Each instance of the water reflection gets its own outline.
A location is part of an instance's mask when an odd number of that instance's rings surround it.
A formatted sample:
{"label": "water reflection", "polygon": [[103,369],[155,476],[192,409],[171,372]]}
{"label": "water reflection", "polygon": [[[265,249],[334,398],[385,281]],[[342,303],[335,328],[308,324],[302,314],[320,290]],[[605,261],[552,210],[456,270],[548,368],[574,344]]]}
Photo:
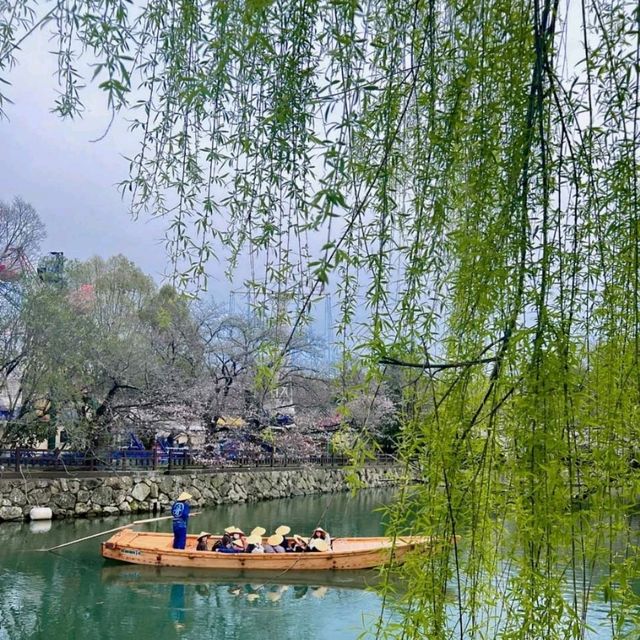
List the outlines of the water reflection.
{"label": "water reflection", "polygon": [[29,530],[31,534],[47,533],[51,530],[52,526],[52,520],[43,520],[39,521],[29,521]]}
{"label": "water reflection", "polygon": [[380,574],[376,570],[335,572],[329,571],[248,571],[232,570],[211,572],[197,569],[127,565],[107,563],[99,573],[106,592],[116,587],[127,590],[130,604],[135,607],[137,602],[145,601],[151,609],[164,601],[167,611],[166,618],[176,636],[198,637],[205,627],[213,638],[332,638],[355,638],[363,631],[362,616],[369,612],[373,616],[378,610],[379,598],[367,589],[378,582]]}
{"label": "water reflection", "polygon": [[186,620],[185,607],[185,585],[179,584],[173,584],[170,591],[169,608],[170,617],[176,629],[180,629],[184,628],[185,618]]}
{"label": "water reflection", "polygon": [[213,572],[201,569],[194,569],[175,567],[161,567],[107,563],[101,570],[100,574],[103,583],[124,585],[161,584],[169,584],[176,583],[192,585],[245,584],[256,587],[255,592],[265,585],[310,586],[314,585],[344,589],[365,589],[376,586],[381,576],[376,570],[342,571],[298,571],[292,570],[279,572],[269,571],[217,570]]}
{"label": "water reflection", "polygon": [[129,603],[135,610],[140,602],[145,602],[150,612],[163,605],[166,610],[165,618],[174,634],[195,637],[205,629],[210,629],[212,635],[206,637],[223,638],[231,637],[240,638],[354,638],[358,633],[344,633],[347,626],[355,627],[354,613],[359,614],[367,610],[376,611],[370,606],[376,603],[374,595],[361,590],[346,593],[343,589],[314,584],[291,585],[271,583],[176,583],[172,584],[138,582],[129,585]]}

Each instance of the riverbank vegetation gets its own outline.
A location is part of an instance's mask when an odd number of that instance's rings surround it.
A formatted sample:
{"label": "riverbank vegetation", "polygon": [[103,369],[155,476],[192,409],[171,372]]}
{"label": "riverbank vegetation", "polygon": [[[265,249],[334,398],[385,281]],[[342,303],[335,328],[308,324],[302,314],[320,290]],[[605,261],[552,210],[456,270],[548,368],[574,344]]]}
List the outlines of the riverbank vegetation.
{"label": "riverbank vegetation", "polygon": [[[208,298],[197,300],[166,284],[160,287],[124,256],[78,262],[55,255],[56,270],[45,270],[52,257],[44,256],[32,269],[26,252],[30,247],[34,262],[36,246],[18,232],[8,234],[0,265],[6,268],[0,274],[0,321],[3,327],[3,350],[0,356],[0,448],[27,447],[49,440],[49,449],[82,451],[95,456],[134,442],[151,452],[157,441],[186,445],[192,458],[205,463],[277,451],[296,458],[344,452],[364,425],[369,435],[392,448],[391,430],[396,407],[386,396],[378,394],[376,416],[369,416],[369,395],[363,391],[340,405],[340,383],[322,356],[324,344],[306,326],[293,337],[261,315],[257,309],[234,312]],[[259,384],[275,352],[283,348],[276,383]],[[33,221],[43,237],[44,227],[31,207],[28,221],[15,219],[14,229]],[[13,258],[17,246],[23,255],[21,264]]]}
{"label": "riverbank vegetation", "polygon": [[[418,470],[423,484],[405,490],[391,514],[391,532],[431,533],[452,541],[442,554],[417,559],[403,570],[412,585],[401,597],[404,615],[401,623],[376,628],[377,638],[588,638],[585,620],[597,590],[610,606],[610,637],[637,635],[637,558],[632,506],[638,498],[637,446],[640,402],[640,221],[639,204],[640,16],[637,3],[625,0],[437,1],[406,0],[361,2],[346,0],[136,2],[131,6],[111,0],[37,5],[23,0],[3,20],[0,70],[19,59],[19,39],[41,18],[57,37],[61,92],[54,108],[65,118],[80,115],[83,95],[82,64],[89,63],[114,117],[127,112],[141,147],[121,185],[138,215],[150,211],[167,219],[174,269],[188,281],[203,279],[210,256],[225,246],[231,271],[240,259],[250,261],[252,293],[276,327],[293,314],[302,319],[314,298],[329,287],[340,296],[341,363],[346,381],[352,366],[366,364],[372,389],[391,371],[402,382],[400,450],[409,478]],[[274,366],[259,381],[272,385]]]}

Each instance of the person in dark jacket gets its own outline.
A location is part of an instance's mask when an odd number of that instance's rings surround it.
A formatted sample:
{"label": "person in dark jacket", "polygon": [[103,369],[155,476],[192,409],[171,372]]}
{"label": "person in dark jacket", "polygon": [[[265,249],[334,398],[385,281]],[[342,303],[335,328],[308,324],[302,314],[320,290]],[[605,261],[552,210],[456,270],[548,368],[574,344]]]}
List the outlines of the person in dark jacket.
{"label": "person in dark jacket", "polygon": [[240,540],[233,540],[230,546],[217,549],[215,550],[222,553],[243,553],[245,549],[244,548],[244,543]]}
{"label": "person in dark jacket", "polygon": [[232,543],[233,540],[230,534],[224,533],[222,537],[214,543],[212,551],[219,551],[222,549],[228,548]]}
{"label": "person in dark jacket", "polygon": [[281,535],[283,539],[280,545],[285,551],[285,552],[294,550],[291,545],[293,541],[286,537],[290,533],[291,529],[288,525],[281,525],[275,530],[275,534]]}
{"label": "person in dark jacket", "polygon": [[182,492],[172,506],[171,510],[171,514],[173,518],[173,549],[184,549],[186,545],[186,541],[189,513],[189,500],[193,497],[188,492]]}
{"label": "person in dark jacket", "polygon": [[296,533],[293,537],[293,541],[294,543],[292,551],[297,552],[304,552],[308,551],[309,539],[301,536]]}

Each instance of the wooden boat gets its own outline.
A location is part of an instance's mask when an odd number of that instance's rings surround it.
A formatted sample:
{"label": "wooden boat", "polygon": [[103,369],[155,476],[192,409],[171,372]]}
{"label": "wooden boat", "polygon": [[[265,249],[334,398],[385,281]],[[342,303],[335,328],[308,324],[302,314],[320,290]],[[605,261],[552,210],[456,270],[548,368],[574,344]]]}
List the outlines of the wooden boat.
{"label": "wooden boat", "polygon": [[431,539],[427,537],[404,537],[394,540],[384,537],[338,538],[333,540],[333,549],[325,552],[262,554],[239,553],[233,554],[196,550],[197,539],[195,535],[188,535],[186,549],[178,550],[172,548],[173,535],[169,533],[141,532],[126,528],[120,531],[101,544],[101,553],[103,557],[128,563],[164,567],[180,567],[219,570],[281,571],[286,570],[304,571],[339,570],[354,570],[378,567],[393,562],[399,564],[403,562],[408,552],[425,549],[430,546]]}

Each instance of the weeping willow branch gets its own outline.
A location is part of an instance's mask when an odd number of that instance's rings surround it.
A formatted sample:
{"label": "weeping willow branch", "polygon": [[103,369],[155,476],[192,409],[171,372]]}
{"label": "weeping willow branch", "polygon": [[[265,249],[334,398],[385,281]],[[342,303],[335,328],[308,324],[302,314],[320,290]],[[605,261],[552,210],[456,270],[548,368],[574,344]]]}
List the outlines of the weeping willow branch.
{"label": "weeping willow branch", "polygon": [[[7,78],[42,19],[55,42],[61,94],[54,107],[62,117],[80,115],[91,72],[111,115],[129,118],[140,145],[121,186],[132,198],[132,213],[165,217],[174,274],[179,281],[204,284],[214,256],[227,257],[226,271],[246,280],[251,307],[271,321],[283,339],[265,349],[261,391],[267,393],[293,337],[327,291],[338,299],[343,396],[355,377],[393,394],[397,412],[397,454],[420,480],[391,512],[391,533],[421,532],[448,540],[453,530],[463,533],[463,548],[444,544],[441,554],[412,560],[401,570],[409,585],[406,597],[388,586],[384,601],[398,607],[400,622],[375,632],[401,638],[498,637],[522,640],[586,636],[597,588],[589,570],[605,577],[613,637],[621,636],[637,600],[631,581],[638,571],[625,504],[635,504],[640,483],[631,465],[640,436],[640,217],[638,210],[640,40],[637,3],[630,0],[581,0],[579,7],[552,0],[396,0],[154,1],[82,0],[75,2],[0,2],[0,73]],[[0,112],[7,112],[12,87],[0,84]],[[453,583],[456,591],[455,614],[446,592]],[[577,508],[576,495],[589,497]]]}
{"label": "weeping willow branch", "polygon": [[415,363],[402,361],[395,358],[383,358],[377,361],[383,365],[392,365],[396,366],[422,369],[436,371],[451,369],[466,368],[476,365],[496,362],[497,357],[492,357],[488,358],[483,358],[479,359],[453,363],[433,363],[429,362],[421,363]]}

